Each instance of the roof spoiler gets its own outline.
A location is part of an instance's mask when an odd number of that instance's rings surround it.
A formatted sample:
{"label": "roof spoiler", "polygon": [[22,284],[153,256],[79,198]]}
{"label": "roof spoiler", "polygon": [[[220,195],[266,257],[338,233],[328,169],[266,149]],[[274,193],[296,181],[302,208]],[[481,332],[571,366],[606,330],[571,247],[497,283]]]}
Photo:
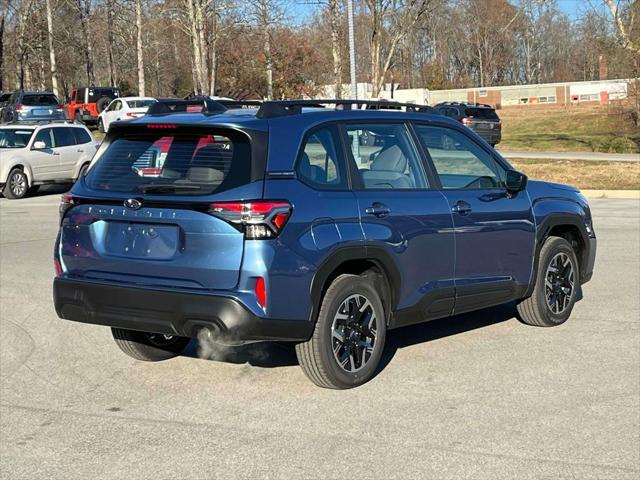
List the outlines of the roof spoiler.
{"label": "roof spoiler", "polygon": [[[216,114],[220,114],[227,110],[227,107],[219,102],[205,98],[193,100],[168,99],[159,101],[152,104],[147,111],[147,115],[159,115],[181,113],[193,113]],[[188,108],[190,107],[195,107],[197,108]],[[200,107],[199,111],[197,107]]]}

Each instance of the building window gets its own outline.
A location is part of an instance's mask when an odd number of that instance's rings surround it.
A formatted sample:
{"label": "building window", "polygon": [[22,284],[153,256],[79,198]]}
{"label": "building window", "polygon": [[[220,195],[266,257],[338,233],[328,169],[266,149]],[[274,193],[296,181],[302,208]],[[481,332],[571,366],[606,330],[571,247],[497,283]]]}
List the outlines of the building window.
{"label": "building window", "polygon": [[479,97],[487,97],[488,95],[488,91],[486,90],[479,90]]}

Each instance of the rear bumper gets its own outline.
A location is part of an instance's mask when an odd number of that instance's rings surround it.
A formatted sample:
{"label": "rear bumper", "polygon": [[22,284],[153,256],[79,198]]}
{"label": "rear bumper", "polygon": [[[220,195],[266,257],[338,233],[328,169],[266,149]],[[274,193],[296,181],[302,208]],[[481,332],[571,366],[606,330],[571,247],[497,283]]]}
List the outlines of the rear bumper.
{"label": "rear bumper", "polygon": [[78,280],[59,277],[54,280],[53,294],[56,311],[60,318],[80,322],[134,330],[191,337],[195,337],[202,328],[210,329],[215,335],[225,339],[239,341],[307,341],[313,332],[313,324],[307,320],[275,320],[258,317],[235,298],[208,294],[115,285],[101,282]]}

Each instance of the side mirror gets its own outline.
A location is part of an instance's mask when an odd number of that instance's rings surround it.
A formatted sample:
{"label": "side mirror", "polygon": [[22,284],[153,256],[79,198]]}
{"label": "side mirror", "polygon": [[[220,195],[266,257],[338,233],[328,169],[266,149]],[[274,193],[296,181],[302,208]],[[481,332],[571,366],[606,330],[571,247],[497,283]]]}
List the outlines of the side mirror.
{"label": "side mirror", "polygon": [[43,141],[35,141],[33,145],[32,149],[37,150],[47,149],[45,142]]}
{"label": "side mirror", "polygon": [[507,191],[514,193],[520,192],[526,188],[528,177],[524,174],[520,172],[513,170],[507,170],[505,184]]}

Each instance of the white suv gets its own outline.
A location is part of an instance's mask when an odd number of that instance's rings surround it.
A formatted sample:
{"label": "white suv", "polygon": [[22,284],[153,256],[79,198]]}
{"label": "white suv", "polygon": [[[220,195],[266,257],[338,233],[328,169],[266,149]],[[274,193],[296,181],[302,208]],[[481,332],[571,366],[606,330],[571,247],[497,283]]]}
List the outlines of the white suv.
{"label": "white suv", "polygon": [[23,198],[27,193],[36,191],[40,185],[55,183],[71,183],[84,174],[89,165],[98,145],[87,128],[83,125],[69,122],[42,124],[17,124],[0,126],[0,188],[5,197],[11,199]]}

